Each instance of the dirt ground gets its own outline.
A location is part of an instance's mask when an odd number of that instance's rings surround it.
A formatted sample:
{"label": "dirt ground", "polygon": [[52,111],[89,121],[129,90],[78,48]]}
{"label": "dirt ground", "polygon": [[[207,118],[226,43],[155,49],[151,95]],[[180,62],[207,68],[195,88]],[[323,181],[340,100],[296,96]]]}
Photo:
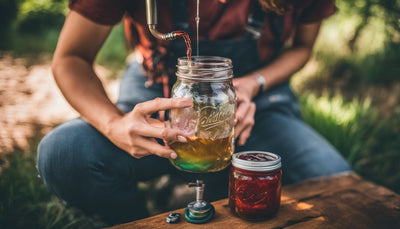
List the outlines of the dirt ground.
{"label": "dirt ground", "polygon": [[[64,99],[56,85],[52,76],[50,57],[46,57],[39,60],[39,64],[30,64],[28,59],[20,58],[13,58],[11,55],[0,53],[0,154],[0,158],[17,147],[24,149],[28,147],[28,140],[35,134],[38,129],[45,134],[56,125],[70,119],[78,116],[77,112],[72,109]],[[95,67],[96,71],[102,80],[105,87],[112,100],[115,101],[118,93],[118,80],[107,80],[107,76],[112,73],[100,65]]]}

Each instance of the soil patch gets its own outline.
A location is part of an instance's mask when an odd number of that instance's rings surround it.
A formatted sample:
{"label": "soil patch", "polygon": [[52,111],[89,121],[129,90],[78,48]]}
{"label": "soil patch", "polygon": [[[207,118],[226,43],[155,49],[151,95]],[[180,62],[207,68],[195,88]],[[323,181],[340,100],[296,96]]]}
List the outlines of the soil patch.
{"label": "soil patch", "polygon": [[[28,140],[35,135],[39,129],[43,135],[51,130],[54,126],[74,117],[78,117],[78,113],[72,109],[63,97],[55,83],[51,71],[51,65],[50,58],[45,58],[37,63],[33,64],[29,59],[23,58],[15,58],[8,54],[0,53],[0,151],[0,166],[5,163],[1,161],[7,153],[11,152],[16,148],[26,149],[29,143]],[[112,100],[115,101],[118,93],[118,80],[109,80],[110,71],[101,66],[96,66],[95,68],[105,87]]]}

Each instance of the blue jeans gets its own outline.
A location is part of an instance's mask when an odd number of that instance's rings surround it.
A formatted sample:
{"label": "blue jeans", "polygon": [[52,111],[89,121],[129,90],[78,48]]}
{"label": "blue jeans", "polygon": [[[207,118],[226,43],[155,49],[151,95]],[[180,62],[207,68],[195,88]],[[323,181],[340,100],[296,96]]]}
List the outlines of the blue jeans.
{"label": "blue jeans", "polygon": [[[93,127],[83,120],[78,118],[64,123],[57,127],[42,139],[38,149],[38,168],[40,176],[49,189],[60,198],[75,206],[89,212],[95,212],[106,217],[111,222],[124,222],[146,216],[146,211],[143,198],[137,190],[137,181],[146,181],[164,174],[173,174],[173,177],[179,176],[186,177],[187,181],[193,181],[192,174],[179,171],[173,167],[167,159],[154,156],[148,156],[141,159],[136,159],[117,147]],[[282,158],[284,184],[296,183],[309,178],[327,175],[350,170],[349,166],[339,153],[325,140],[302,120],[299,108],[295,97],[288,84],[282,84],[254,99],[257,109],[255,117],[255,123],[250,137],[244,146],[236,148],[236,152],[248,150],[259,150],[273,152],[279,154]],[[156,85],[148,89],[143,86],[146,79],[141,72],[138,62],[131,62],[121,80],[120,96],[117,105],[127,113],[138,103],[162,96],[162,85]],[[218,197],[227,196],[227,169],[217,173],[207,174],[202,177],[207,182],[217,181],[216,188],[223,194]]]}

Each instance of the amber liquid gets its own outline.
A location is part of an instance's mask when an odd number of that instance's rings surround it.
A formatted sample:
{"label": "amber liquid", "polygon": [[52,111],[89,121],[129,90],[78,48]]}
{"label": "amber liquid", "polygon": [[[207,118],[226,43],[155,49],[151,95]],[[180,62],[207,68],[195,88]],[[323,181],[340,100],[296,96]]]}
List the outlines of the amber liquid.
{"label": "amber liquid", "polygon": [[213,172],[221,170],[225,168],[230,164],[231,158],[233,151],[233,141],[232,137],[228,137],[215,139],[209,139],[193,137],[194,138],[189,138],[187,143],[183,143],[177,142],[170,145],[171,148],[175,150],[178,155],[177,159],[171,159],[172,164],[176,167],[181,170],[192,172],[202,173],[207,172]]}
{"label": "amber liquid", "polygon": [[191,45],[191,41],[189,36],[186,32],[182,31],[176,31],[175,33],[177,37],[182,37],[184,40],[187,48],[187,52],[186,52],[188,60],[191,60],[192,52]]}

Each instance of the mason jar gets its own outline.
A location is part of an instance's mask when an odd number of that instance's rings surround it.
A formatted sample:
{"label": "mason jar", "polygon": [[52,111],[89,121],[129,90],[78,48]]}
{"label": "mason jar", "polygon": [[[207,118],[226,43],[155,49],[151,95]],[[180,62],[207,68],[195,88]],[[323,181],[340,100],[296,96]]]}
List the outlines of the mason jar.
{"label": "mason jar", "polygon": [[281,157],[272,153],[260,151],[247,151],[234,154],[232,161],[232,166],[230,170],[229,181],[229,205],[232,211],[242,218],[249,220],[261,220],[275,215],[278,211],[280,206],[281,192],[281,179],[282,175],[281,164]]}
{"label": "mason jar", "polygon": [[234,151],[234,123],[236,104],[236,96],[232,81],[233,76],[232,63],[231,59],[220,57],[198,56],[193,57],[191,61],[186,58],[179,58],[176,72],[177,80],[172,89],[171,94],[171,98],[192,98],[193,102],[193,107],[178,109],[171,109],[169,116],[169,125],[173,128],[177,128],[182,130],[186,133],[187,139],[187,143],[175,142],[169,146],[177,153],[177,159],[170,159],[171,163],[177,168],[184,171],[201,173],[218,171],[224,169],[230,164],[232,155]]}

